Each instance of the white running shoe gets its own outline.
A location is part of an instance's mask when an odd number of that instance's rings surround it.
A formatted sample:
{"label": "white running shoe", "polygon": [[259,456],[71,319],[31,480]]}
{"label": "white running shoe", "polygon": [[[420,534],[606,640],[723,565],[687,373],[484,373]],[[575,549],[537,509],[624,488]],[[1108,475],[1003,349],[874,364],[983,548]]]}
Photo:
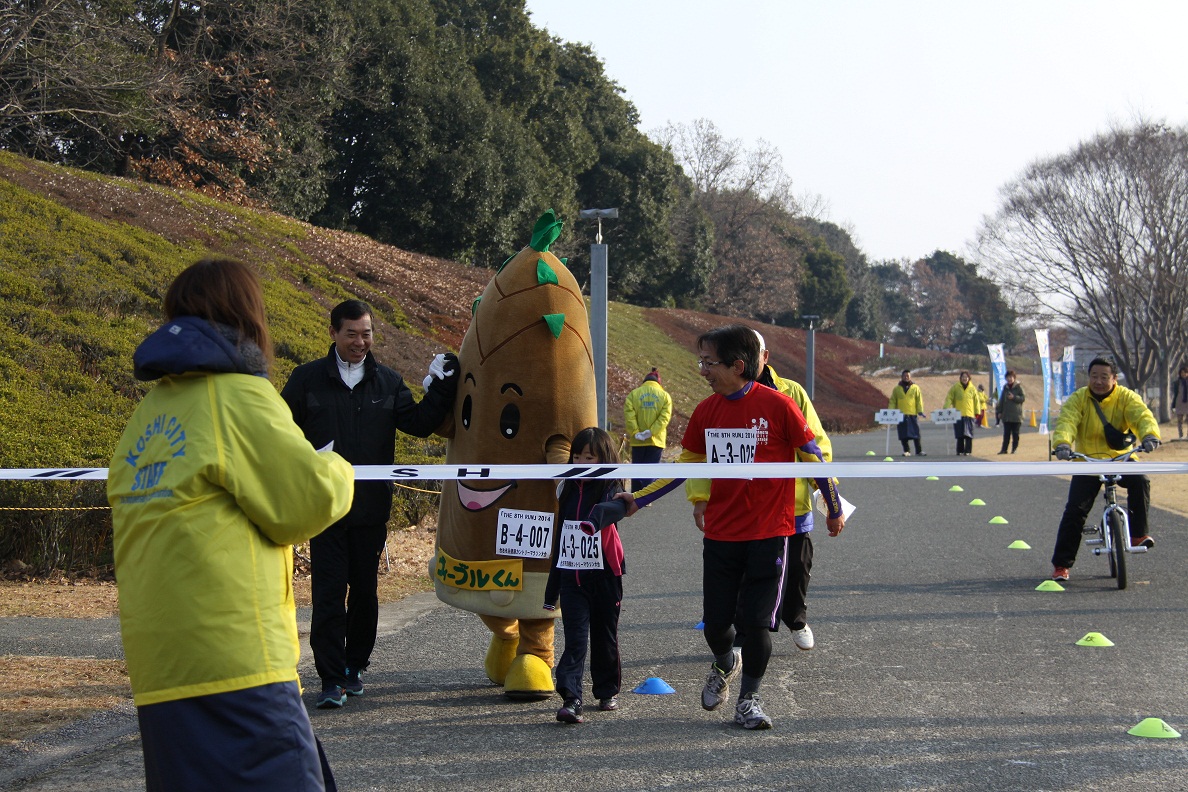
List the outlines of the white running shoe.
{"label": "white running shoe", "polygon": [[803,628],[792,630],[792,637],[795,644],[800,650],[810,650],[814,648],[815,644],[814,636],[810,627],[806,624]]}

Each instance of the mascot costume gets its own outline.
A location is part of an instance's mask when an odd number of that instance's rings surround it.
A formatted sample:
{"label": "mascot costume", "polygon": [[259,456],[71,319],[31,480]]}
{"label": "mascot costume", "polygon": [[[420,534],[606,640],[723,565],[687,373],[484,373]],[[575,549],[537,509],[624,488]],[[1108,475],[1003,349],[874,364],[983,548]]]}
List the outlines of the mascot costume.
{"label": "mascot costume", "polygon": [[[536,222],[530,245],[504,262],[472,307],[472,319],[459,351],[460,379],[452,417],[439,432],[447,437],[446,464],[477,468],[483,464],[517,464],[568,463],[571,439],[582,429],[597,424],[596,389],[590,333],[585,303],[575,278],[549,249],[563,226],[550,209]],[[478,614],[493,635],[485,658],[485,673],[513,699],[543,699],[553,694],[554,620],[560,613],[544,609],[544,592],[550,569],[551,534],[557,506],[556,483],[550,480],[498,481],[482,478],[443,482],[435,554],[430,570],[438,598],[449,605]]]}

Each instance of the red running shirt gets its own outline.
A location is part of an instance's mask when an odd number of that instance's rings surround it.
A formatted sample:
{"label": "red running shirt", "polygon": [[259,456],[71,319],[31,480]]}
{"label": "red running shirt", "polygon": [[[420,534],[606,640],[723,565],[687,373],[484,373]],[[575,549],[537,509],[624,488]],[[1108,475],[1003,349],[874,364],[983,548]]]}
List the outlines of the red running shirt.
{"label": "red running shirt", "polygon": [[[770,388],[754,385],[745,395],[731,400],[716,393],[699,403],[690,419],[681,445],[693,454],[707,454],[705,429],[757,429],[755,462],[791,462],[796,460],[795,449],[815,438],[799,408],[791,398]],[[705,538],[723,541],[743,541],[795,535],[796,481],[791,479],[716,479],[712,481],[709,501],[705,515]]]}

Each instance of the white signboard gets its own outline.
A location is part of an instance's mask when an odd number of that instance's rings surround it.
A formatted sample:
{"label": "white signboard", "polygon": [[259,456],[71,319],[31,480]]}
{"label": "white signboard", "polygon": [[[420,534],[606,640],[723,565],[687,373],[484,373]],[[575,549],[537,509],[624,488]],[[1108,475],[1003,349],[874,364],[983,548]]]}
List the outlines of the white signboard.
{"label": "white signboard", "polygon": [[931,421],[936,424],[943,425],[949,425],[958,423],[962,417],[961,410],[954,408],[949,408],[933,411],[930,415]]}
{"label": "white signboard", "polygon": [[499,513],[499,528],[496,538],[496,555],[542,559],[549,558],[551,553],[554,513],[548,512],[501,509]]}
{"label": "white signboard", "polygon": [[904,417],[902,411],[895,409],[884,409],[875,413],[875,420],[878,425],[895,425],[901,423]]}
{"label": "white signboard", "polygon": [[579,570],[603,568],[602,532],[591,535],[584,534],[580,528],[580,521],[566,520],[562,522],[557,568]]}

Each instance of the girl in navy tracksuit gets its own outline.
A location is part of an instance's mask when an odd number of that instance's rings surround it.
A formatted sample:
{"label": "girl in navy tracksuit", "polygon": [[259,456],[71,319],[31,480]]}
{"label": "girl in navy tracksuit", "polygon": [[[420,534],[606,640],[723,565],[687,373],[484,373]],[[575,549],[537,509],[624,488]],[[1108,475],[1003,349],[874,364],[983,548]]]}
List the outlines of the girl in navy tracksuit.
{"label": "girl in navy tracksuit", "polygon": [[[557,720],[568,723],[582,723],[582,676],[589,643],[593,696],[599,700],[598,708],[604,711],[617,710],[621,681],[621,669],[617,632],[623,588],[624,554],[614,521],[624,516],[626,504],[613,496],[623,491],[622,480],[567,480],[558,486],[558,518],[554,533],[553,564],[545,595],[545,608],[555,608],[559,596],[566,646],[556,669],[557,690],[565,701],[557,713]],[[587,522],[582,528],[586,535],[601,536],[601,568],[569,569],[558,567],[564,521]],[[570,464],[617,464],[619,459],[610,436],[601,428],[589,427],[578,433],[571,444]],[[600,502],[606,505],[591,514],[591,510]]]}

